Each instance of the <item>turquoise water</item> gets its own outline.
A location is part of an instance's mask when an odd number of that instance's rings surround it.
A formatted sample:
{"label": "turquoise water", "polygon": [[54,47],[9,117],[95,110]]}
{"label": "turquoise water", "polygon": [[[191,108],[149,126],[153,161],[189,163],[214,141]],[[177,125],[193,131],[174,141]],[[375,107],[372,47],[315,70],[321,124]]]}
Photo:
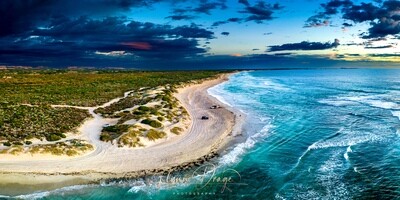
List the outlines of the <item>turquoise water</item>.
{"label": "turquoise water", "polygon": [[247,139],[228,150],[226,154],[209,163],[187,172],[165,176],[158,176],[137,180],[108,182],[100,185],[89,185],[68,187],[54,191],[33,193],[19,198],[67,199],[400,199],[400,70],[378,69],[334,69],[330,70],[295,70],[243,72],[233,75],[229,81],[210,89],[210,93],[226,103],[238,108],[248,116],[243,134]]}

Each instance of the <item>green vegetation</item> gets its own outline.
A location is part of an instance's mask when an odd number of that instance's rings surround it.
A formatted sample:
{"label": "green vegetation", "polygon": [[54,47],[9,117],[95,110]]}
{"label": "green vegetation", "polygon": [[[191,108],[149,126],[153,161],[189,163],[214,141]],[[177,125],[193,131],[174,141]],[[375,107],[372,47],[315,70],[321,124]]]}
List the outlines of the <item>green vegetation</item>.
{"label": "green vegetation", "polygon": [[137,130],[133,129],[131,130],[129,130],[128,133],[124,134],[118,141],[119,146],[122,147],[120,146],[136,147],[140,147],[144,146],[140,141],[139,135],[140,137],[141,133],[141,132]]}
{"label": "green vegetation", "polygon": [[8,142],[4,142],[3,145],[5,146],[9,146],[7,147],[11,146],[11,143],[7,141]]}
{"label": "green vegetation", "polygon": [[120,124],[116,125],[104,127],[100,136],[100,140],[106,142],[111,141],[117,138],[123,134],[124,132],[128,131],[129,126],[127,125],[123,125]]}
{"label": "green vegetation", "polygon": [[129,96],[129,97],[122,99],[119,101],[110,105],[110,106],[103,108],[99,108],[95,110],[95,113],[99,113],[103,115],[105,117],[120,117],[118,116],[113,115],[113,113],[124,109],[133,107],[136,105],[142,105],[147,103],[152,99],[148,98],[142,99],[137,96]]}
{"label": "green vegetation", "polygon": [[170,131],[175,134],[178,135],[183,132],[183,129],[179,127],[175,127],[170,130]]}
{"label": "green vegetation", "polygon": [[84,119],[85,119],[91,116],[87,111],[73,108],[53,108],[43,105],[39,106],[11,105],[2,104],[0,107],[0,140],[6,140],[12,142],[22,142],[28,139],[34,138],[41,139],[45,139],[49,141],[56,141],[65,137],[64,133],[72,131],[81,124]]}
{"label": "green vegetation", "polygon": [[[65,138],[65,133],[74,132],[81,123],[90,116],[87,110],[74,108],[54,108],[49,105],[93,106],[100,105],[118,97],[122,97],[125,91],[134,91],[129,96],[105,108],[96,109],[95,112],[107,117],[120,118],[115,130],[105,128],[101,136],[102,141],[111,141],[126,132],[126,127],[122,126],[124,122],[134,118],[138,121],[154,116],[158,119],[143,122],[155,128],[163,127],[159,121],[167,120],[173,122],[179,121],[178,116],[167,109],[175,109],[178,104],[176,99],[172,95],[178,85],[216,76],[221,72],[214,71],[163,72],[112,71],[100,71],[80,70],[76,71],[64,70],[0,70],[0,144],[13,148],[18,145],[36,146],[30,140],[35,138],[52,142]],[[153,107],[145,105],[158,100],[165,101],[163,105],[158,105]],[[153,95],[147,92],[155,88],[161,88],[161,94]],[[132,111],[123,111],[127,108],[138,107]],[[70,150],[68,154],[74,154]]]}
{"label": "green vegetation", "polygon": [[137,109],[140,111],[144,111],[145,112],[150,111],[150,108],[145,106],[141,106]]}
{"label": "green vegetation", "polygon": [[58,142],[54,144],[38,145],[32,146],[34,147],[29,148],[27,152],[34,154],[40,153],[43,154],[50,154],[59,156],[62,155],[66,155],[71,156],[78,155],[87,151],[93,150],[93,146],[90,144],[88,144],[81,140],[73,139],[74,140],[70,140],[63,142]]}
{"label": "green vegetation", "polygon": [[[207,78],[214,76],[221,72],[215,71],[207,71],[167,72],[148,72],[126,71],[83,71],[55,70],[0,70],[0,101],[11,105],[22,104],[61,104],[81,106],[93,106],[108,102],[111,99],[123,96],[124,91],[137,90],[144,87],[152,88],[169,84],[180,84],[185,82]],[[2,77],[11,77],[9,78],[1,78]]]}
{"label": "green vegetation", "polygon": [[154,140],[162,138],[166,136],[166,133],[162,131],[158,131],[154,129],[150,129],[147,133],[147,135],[146,135],[148,139],[154,141]]}
{"label": "green vegetation", "polygon": [[49,141],[57,141],[63,138],[66,138],[65,134],[61,133],[51,133],[53,134],[46,135],[46,140]]}
{"label": "green vegetation", "polygon": [[158,128],[162,127],[162,124],[156,120],[146,119],[145,119],[141,121],[141,123],[146,124],[154,128]]}
{"label": "green vegetation", "polygon": [[88,151],[93,150],[93,146],[90,144],[88,144],[82,140],[74,139],[70,140],[68,140],[64,142],[59,142],[52,144],[48,144],[34,145],[29,147],[25,149],[25,148],[19,145],[15,146],[13,146],[9,149],[7,149],[0,151],[0,153],[7,153],[11,154],[16,155],[26,152],[26,153],[37,154],[50,154],[59,156],[61,155],[65,155],[72,156],[81,154]]}

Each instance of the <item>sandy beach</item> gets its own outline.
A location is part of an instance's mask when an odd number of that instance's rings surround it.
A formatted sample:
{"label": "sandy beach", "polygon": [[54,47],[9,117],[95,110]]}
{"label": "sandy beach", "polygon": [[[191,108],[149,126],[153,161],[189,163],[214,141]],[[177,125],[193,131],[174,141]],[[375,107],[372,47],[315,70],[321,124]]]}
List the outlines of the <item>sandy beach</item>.
{"label": "sandy beach", "polygon": [[[101,142],[96,134],[91,136],[90,142],[94,142],[95,150],[88,154],[78,157],[67,158],[61,157],[57,159],[42,157],[38,159],[35,157],[24,156],[19,159],[12,159],[12,157],[3,157],[0,160],[0,184],[51,184],[57,182],[77,182],[82,183],[96,181],[109,178],[122,178],[140,176],[164,171],[184,169],[193,165],[196,161],[201,163],[214,156],[227,144],[240,134],[242,117],[232,108],[227,107],[207,93],[207,89],[226,80],[230,74],[224,74],[218,78],[201,82],[203,83],[189,85],[179,89],[175,95],[188,112],[191,119],[190,126],[187,132],[177,137],[172,138],[160,144],[140,149],[118,148],[108,143]],[[213,109],[209,108],[213,105],[221,105],[223,108]],[[200,119],[204,115],[209,116],[208,120]]]}

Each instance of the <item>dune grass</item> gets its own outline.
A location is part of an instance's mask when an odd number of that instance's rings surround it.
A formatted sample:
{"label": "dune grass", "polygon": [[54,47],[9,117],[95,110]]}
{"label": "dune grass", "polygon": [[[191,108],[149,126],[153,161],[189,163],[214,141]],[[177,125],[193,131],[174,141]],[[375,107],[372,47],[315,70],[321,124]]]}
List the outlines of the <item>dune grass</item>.
{"label": "dune grass", "polygon": [[146,136],[148,139],[153,141],[159,139],[164,138],[166,135],[166,133],[162,131],[159,131],[154,129],[150,129],[147,133]]}
{"label": "dune grass", "polygon": [[179,127],[173,127],[170,131],[175,134],[178,135],[182,133],[183,131],[183,129]]}

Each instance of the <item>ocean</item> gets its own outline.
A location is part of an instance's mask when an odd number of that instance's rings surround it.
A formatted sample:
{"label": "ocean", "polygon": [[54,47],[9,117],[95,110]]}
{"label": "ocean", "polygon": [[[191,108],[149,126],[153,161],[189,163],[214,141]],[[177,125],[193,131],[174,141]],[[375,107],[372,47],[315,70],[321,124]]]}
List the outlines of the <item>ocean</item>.
{"label": "ocean", "polygon": [[235,74],[228,81],[209,89],[208,92],[226,104],[232,106],[241,111],[247,116],[243,132],[244,140],[228,149],[222,155],[207,163],[188,171],[162,176],[153,176],[140,179],[111,181],[100,184],[71,186],[51,191],[40,191],[30,194],[17,196],[17,198],[34,199],[181,199],[400,199],[400,70],[392,69],[311,69],[309,70],[282,70],[248,71]]}

